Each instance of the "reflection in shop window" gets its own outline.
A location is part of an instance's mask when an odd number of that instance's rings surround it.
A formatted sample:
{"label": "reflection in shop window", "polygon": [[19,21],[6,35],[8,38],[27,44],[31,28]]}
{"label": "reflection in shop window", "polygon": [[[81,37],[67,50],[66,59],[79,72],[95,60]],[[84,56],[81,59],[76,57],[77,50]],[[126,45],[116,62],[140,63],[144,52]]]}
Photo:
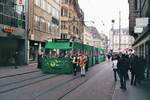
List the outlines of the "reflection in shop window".
{"label": "reflection in shop window", "polygon": [[29,60],[32,61],[36,61],[37,57],[37,53],[38,49],[36,46],[31,46],[30,49]]}

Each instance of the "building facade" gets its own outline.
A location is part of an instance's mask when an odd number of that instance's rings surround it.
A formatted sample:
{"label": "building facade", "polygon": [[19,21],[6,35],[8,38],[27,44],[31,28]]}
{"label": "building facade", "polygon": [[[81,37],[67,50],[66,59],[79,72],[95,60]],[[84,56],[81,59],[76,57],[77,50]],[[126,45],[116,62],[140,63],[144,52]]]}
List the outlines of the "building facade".
{"label": "building facade", "polygon": [[84,28],[84,32],[83,35],[84,33],[83,38],[84,38],[83,41],[84,39],[83,43],[89,45],[93,46],[93,39],[92,34],[88,27],[89,26],[85,26]]}
{"label": "building facade", "polygon": [[[102,33],[98,33],[100,32],[95,28],[97,27],[92,26],[88,26],[87,28],[88,32],[92,35],[92,39],[88,41],[92,43],[92,46],[99,48],[104,48],[106,50],[108,46],[108,39],[106,35]],[[86,37],[86,36],[85,35],[85,37]]]}
{"label": "building facade", "polygon": [[121,29],[121,33],[119,33],[119,29],[115,29],[111,31],[110,38],[110,50],[113,50],[113,52],[119,52],[124,50],[128,48],[131,48],[133,43],[134,43],[134,38],[133,37],[129,35],[128,29]]}
{"label": "building facade", "polygon": [[23,0],[0,0],[0,65],[3,66],[7,65],[11,65],[10,57],[11,59],[15,54],[17,51],[16,59],[18,64],[20,65],[25,64],[25,40],[26,36],[25,29],[25,1]]}
{"label": "building facade", "polygon": [[139,15],[138,6],[134,4],[138,1],[136,0],[128,0],[129,4],[129,34],[135,38],[137,38],[138,35],[134,33],[135,20],[137,16],[138,18]]}
{"label": "building facade", "polygon": [[102,41],[101,46],[103,48],[107,51],[108,51],[108,38],[104,33],[100,33]]}
{"label": "building facade", "polygon": [[28,59],[30,61],[36,61],[38,53],[43,51],[44,49],[43,50],[46,41],[48,40],[57,39],[55,38],[60,38],[60,17],[61,5],[61,1],[59,0],[29,0],[28,19],[28,31],[29,29],[28,36],[28,46],[29,44],[28,50],[29,54]]}
{"label": "building facade", "polygon": [[84,14],[82,10],[80,8],[78,2],[78,0],[61,0],[61,39],[70,39],[71,41],[82,42],[83,42],[83,38],[84,24]]}
{"label": "building facade", "polygon": [[[135,33],[133,30],[133,28],[136,26],[135,21],[136,18],[147,18],[149,19],[150,17],[150,0],[129,0],[129,18],[130,30],[131,30],[133,31],[130,31],[130,35],[134,36],[135,37],[135,41],[133,45],[132,45],[135,50],[137,55],[141,56],[148,57],[150,56],[150,28],[149,24],[145,27],[140,27],[144,29],[143,30],[141,33]],[[132,15],[135,15],[137,16],[134,16],[134,20],[133,21]],[[143,22],[139,23],[139,24],[143,24],[141,23]],[[149,21],[147,22],[150,23]],[[132,6],[134,7],[131,7]]]}

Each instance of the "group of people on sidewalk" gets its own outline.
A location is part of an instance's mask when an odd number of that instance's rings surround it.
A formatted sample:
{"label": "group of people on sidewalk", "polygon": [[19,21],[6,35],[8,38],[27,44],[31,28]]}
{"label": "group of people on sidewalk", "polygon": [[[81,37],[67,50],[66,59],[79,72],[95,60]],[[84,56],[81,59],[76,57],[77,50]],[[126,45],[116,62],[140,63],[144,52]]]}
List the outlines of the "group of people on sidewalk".
{"label": "group of people on sidewalk", "polygon": [[79,69],[81,72],[81,77],[84,76],[85,76],[85,72],[88,71],[88,56],[84,54],[79,54],[81,55],[75,54],[74,53],[72,59],[73,69],[74,75],[75,77],[78,69],[79,68],[81,69]]}
{"label": "group of people on sidewalk", "polygon": [[112,56],[112,66],[114,73],[114,78],[116,82],[117,80],[117,75],[119,76],[120,80],[121,87],[119,88],[127,90],[125,89],[127,89],[126,86],[126,81],[129,80],[128,70],[129,71],[131,72],[131,80],[130,84],[135,86],[138,84],[136,83],[141,84],[141,82],[144,78],[145,80],[145,75],[148,79],[149,75],[150,66],[149,62],[150,62],[147,58],[145,60],[143,56],[138,56],[134,54],[129,55],[125,54],[116,55],[118,54]]}

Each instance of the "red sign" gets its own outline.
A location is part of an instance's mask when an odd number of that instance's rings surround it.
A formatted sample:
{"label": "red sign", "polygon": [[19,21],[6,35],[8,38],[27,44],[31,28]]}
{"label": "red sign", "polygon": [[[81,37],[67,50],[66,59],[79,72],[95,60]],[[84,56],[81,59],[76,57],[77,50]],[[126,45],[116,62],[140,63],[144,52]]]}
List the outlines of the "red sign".
{"label": "red sign", "polygon": [[15,30],[13,28],[9,27],[4,27],[3,31],[7,33],[11,33]]}

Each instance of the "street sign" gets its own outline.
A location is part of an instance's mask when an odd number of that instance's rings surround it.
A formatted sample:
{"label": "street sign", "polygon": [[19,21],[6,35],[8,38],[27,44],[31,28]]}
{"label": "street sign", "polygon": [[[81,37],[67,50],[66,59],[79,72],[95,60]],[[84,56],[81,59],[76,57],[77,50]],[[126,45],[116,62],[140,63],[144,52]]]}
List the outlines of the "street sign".
{"label": "street sign", "polygon": [[135,25],[134,29],[134,33],[142,33],[143,31],[143,27],[136,27]]}
{"label": "street sign", "polygon": [[7,33],[11,33],[15,31],[14,28],[6,26],[4,26],[3,31]]}
{"label": "street sign", "polygon": [[136,27],[147,27],[149,23],[149,18],[145,17],[146,18],[136,18]]}

